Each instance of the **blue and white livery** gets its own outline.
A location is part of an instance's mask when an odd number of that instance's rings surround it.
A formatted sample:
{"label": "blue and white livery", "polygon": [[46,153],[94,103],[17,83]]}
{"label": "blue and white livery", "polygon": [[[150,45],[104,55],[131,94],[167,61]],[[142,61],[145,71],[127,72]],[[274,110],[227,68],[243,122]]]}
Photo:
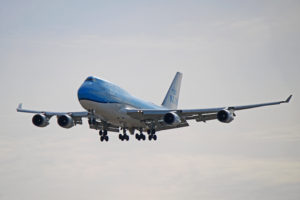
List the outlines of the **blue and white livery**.
{"label": "blue and white livery", "polygon": [[224,123],[230,123],[235,117],[235,111],[284,103],[288,103],[293,95],[290,95],[285,101],[281,101],[266,103],[241,106],[233,106],[202,109],[177,109],[178,102],[182,77],[182,73],[177,72],[161,106],[142,100],[133,96],[123,89],[116,85],[108,81],[91,76],[85,80],[78,90],[78,99],[81,105],[86,111],[80,112],[56,112],[40,111],[23,109],[20,103],[17,109],[18,112],[33,113],[35,114],[32,119],[33,124],[39,127],[44,127],[48,125],[51,117],[56,115],[58,124],[64,128],[70,128],[78,124],[82,124],[82,118],[88,118],[89,127],[99,131],[100,141],[109,141],[108,132],[116,132],[123,131],[119,135],[119,139],[129,141],[129,136],[127,130],[139,140],[145,140],[147,136],[143,133],[146,132],[149,140],[156,140],[158,131],[189,126],[187,120],[195,120],[198,122],[216,119]]}

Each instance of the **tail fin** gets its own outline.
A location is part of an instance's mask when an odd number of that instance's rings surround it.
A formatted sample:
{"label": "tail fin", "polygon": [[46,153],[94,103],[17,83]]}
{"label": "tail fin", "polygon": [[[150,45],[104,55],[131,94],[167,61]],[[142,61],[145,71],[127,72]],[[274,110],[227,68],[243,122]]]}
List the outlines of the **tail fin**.
{"label": "tail fin", "polygon": [[162,104],[162,106],[163,106],[169,109],[177,109],[178,102],[179,98],[180,89],[182,77],[182,73],[178,72],[177,72],[169,89],[166,95]]}

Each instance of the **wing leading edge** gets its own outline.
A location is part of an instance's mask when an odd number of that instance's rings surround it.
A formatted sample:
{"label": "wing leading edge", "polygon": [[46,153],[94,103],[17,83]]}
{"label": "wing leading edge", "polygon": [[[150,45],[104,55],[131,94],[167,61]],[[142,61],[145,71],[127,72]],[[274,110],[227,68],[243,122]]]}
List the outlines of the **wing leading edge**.
{"label": "wing leading edge", "polygon": [[46,116],[51,117],[55,115],[58,116],[65,115],[65,114],[69,115],[73,117],[87,117],[89,116],[89,112],[84,111],[82,112],[58,112],[42,111],[35,110],[23,109],[22,107],[22,103],[20,103],[17,108],[17,112],[31,113],[36,114],[44,114]]}

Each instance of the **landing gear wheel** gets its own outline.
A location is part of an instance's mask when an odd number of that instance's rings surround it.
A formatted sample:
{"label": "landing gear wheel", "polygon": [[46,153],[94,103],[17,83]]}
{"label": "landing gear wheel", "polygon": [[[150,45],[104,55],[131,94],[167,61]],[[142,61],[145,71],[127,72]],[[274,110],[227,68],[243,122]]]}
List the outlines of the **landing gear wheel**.
{"label": "landing gear wheel", "polygon": [[124,136],[121,134],[119,134],[119,138],[122,142],[124,140]]}
{"label": "landing gear wheel", "polygon": [[148,136],[149,141],[151,141],[153,137],[151,134]]}
{"label": "landing gear wheel", "polygon": [[135,135],[135,136],[137,140],[140,140],[141,138],[142,137],[138,134]]}
{"label": "landing gear wheel", "polygon": [[157,136],[155,135],[153,135],[153,139],[156,141],[157,140]]}
{"label": "landing gear wheel", "polygon": [[104,137],[102,135],[100,138],[101,143],[102,142],[104,141]]}
{"label": "landing gear wheel", "polygon": [[109,137],[107,136],[108,135],[104,136],[105,141],[108,142],[109,141]]}
{"label": "landing gear wheel", "polygon": [[128,142],[129,140],[129,136],[128,135],[124,135],[124,137]]}
{"label": "landing gear wheel", "polygon": [[99,131],[99,136],[102,136],[103,134],[102,130]]}
{"label": "landing gear wheel", "polygon": [[143,134],[140,135],[140,136],[142,140],[145,140],[146,138],[147,137]]}

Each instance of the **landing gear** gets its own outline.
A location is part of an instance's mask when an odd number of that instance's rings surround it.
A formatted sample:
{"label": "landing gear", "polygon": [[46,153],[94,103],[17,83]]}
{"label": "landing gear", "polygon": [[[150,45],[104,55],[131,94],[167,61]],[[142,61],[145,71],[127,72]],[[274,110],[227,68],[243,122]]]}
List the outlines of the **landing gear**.
{"label": "landing gear", "polygon": [[141,140],[145,140],[146,138],[147,137],[143,134],[143,130],[141,127],[139,135],[138,133],[135,135],[136,139],[140,141]]}
{"label": "landing gear", "polygon": [[155,135],[156,131],[155,129],[152,129],[147,131],[148,135],[149,142],[150,141],[153,139],[155,142],[157,140],[157,136],[156,133]]}
{"label": "landing gear", "polygon": [[129,137],[126,133],[126,135],[122,134],[119,134],[119,138],[122,142],[124,140],[129,141]]}
{"label": "landing gear", "polygon": [[155,142],[157,139],[157,135],[150,134],[148,137],[149,141],[151,141],[153,139]]}
{"label": "landing gear", "polygon": [[108,142],[109,140],[109,138],[107,134],[107,130],[102,131],[101,129],[99,132],[100,140],[101,142],[105,141]]}
{"label": "landing gear", "polygon": [[105,136],[101,136],[100,139],[101,142],[105,141],[108,142],[109,141],[109,137],[107,135]]}
{"label": "landing gear", "polygon": [[141,132],[140,134],[136,134],[135,136],[137,140],[145,140],[146,138],[146,136]]}
{"label": "landing gear", "polygon": [[153,139],[155,142],[157,139],[157,135],[154,135],[152,134],[148,136],[149,141],[151,141]]}
{"label": "landing gear", "polygon": [[126,129],[123,129],[123,134],[119,134],[119,138],[122,142],[124,140],[129,141],[129,137],[126,133]]}
{"label": "landing gear", "polygon": [[99,136],[106,136],[107,134],[107,130],[102,130],[104,131],[100,130],[99,132]]}

